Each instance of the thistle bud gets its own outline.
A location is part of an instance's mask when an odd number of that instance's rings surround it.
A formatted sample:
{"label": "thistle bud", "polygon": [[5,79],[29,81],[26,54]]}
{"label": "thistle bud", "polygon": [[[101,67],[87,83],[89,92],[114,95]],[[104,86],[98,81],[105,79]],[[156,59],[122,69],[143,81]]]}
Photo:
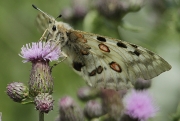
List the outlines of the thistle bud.
{"label": "thistle bud", "polygon": [[59,102],[60,109],[59,111],[60,115],[59,117],[59,121],[84,121],[83,111],[81,109],[75,102],[71,97],[67,96],[65,97],[63,97]]}
{"label": "thistle bud", "polygon": [[111,119],[112,120],[119,120],[123,111],[124,108],[123,105],[122,99],[118,91],[110,89],[103,89],[101,93],[102,105],[104,112],[109,114],[109,116]]}
{"label": "thistle bud", "polygon": [[72,5],[68,7],[66,7],[66,8],[62,10],[63,16],[62,15],[63,19],[68,20],[82,20],[88,12],[90,7],[89,8],[90,2],[89,0],[72,0]]}
{"label": "thistle bud", "polygon": [[91,101],[88,101],[86,105],[84,110],[84,114],[90,119],[98,117],[104,114],[103,111],[102,105],[98,102],[94,100],[89,100]]}
{"label": "thistle bud", "polygon": [[34,100],[37,111],[38,110],[42,112],[47,113],[53,109],[53,103],[54,101],[52,95],[50,95],[47,93],[41,93],[37,95]]}
{"label": "thistle bud", "polygon": [[29,95],[29,91],[27,86],[26,86],[22,83],[18,82],[14,82],[9,84],[8,84],[7,88],[7,92],[6,90],[8,96],[14,101],[17,102],[21,103],[23,101],[27,99]]}
{"label": "thistle bud", "polygon": [[121,19],[129,12],[135,12],[141,9],[141,8],[143,4],[144,0],[125,0],[127,1],[123,0],[97,0],[95,3],[96,9],[97,7],[98,12],[104,16],[109,19],[115,18],[116,19]]}
{"label": "thistle bud", "polygon": [[77,94],[79,99],[84,100],[88,100],[94,98],[98,96],[99,92],[98,90],[94,89],[91,88],[86,86],[87,87],[83,87],[78,90]]}
{"label": "thistle bud", "polygon": [[127,12],[128,6],[123,2],[119,0],[97,0],[95,3],[95,5],[99,13],[106,17],[110,19],[115,18],[122,18]]}

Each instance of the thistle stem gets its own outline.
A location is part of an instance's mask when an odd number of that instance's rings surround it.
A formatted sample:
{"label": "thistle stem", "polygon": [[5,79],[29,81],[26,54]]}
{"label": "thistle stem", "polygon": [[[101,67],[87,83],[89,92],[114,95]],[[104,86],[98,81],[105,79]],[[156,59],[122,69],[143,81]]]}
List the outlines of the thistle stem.
{"label": "thistle stem", "polygon": [[40,111],[39,112],[39,121],[44,121],[44,113]]}

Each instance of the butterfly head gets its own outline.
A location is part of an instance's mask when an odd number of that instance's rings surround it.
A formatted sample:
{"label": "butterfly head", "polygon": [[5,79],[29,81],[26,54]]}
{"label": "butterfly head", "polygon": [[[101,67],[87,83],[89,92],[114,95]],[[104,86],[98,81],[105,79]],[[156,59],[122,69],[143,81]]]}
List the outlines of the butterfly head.
{"label": "butterfly head", "polygon": [[45,29],[46,29],[48,34],[47,35],[47,41],[50,40],[52,40],[59,43],[61,47],[64,46],[67,41],[67,38],[66,31],[71,29],[73,28],[66,23],[57,21],[56,20],[56,19],[61,17],[61,15],[59,15],[59,16],[55,18],[49,15],[40,9],[38,8],[34,5],[32,5],[33,7],[34,8],[39,11],[40,11],[39,19],[43,19],[42,18],[46,20],[47,23],[48,21],[47,25],[48,24]]}

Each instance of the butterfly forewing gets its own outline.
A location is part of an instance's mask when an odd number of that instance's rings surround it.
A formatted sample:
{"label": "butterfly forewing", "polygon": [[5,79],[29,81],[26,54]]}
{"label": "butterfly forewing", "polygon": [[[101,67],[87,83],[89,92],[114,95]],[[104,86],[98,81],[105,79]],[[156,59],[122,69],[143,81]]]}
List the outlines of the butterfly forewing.
{"label": "butterfly forewing", "polygon": [[[68,57],[67,59],[71,67],[86,80],[89,85],[98,88],[124,89],[132,88],[137,78],[150,79],[157,76],[163,72],[171,69],[171,66],[162,58],[156,54],[140,46],[123,41],[95,34],[85,32],[71,29],[66,23],[54,21],[54,25],[55,25],[57,30],[54,31],[52,28],[47,28],[51,35],[47,38],[50,40],[58,41],[61,47],[61,49]],[[43,25],[41,21],[43,18],[47,24],[48,17],[40,15],[39,14],[37,23]],[[45,29],[45,27],[41,27],[41,29]],[[48,26],[51,27],[53,26]]]}
{"label": "butterfly forewing", "polygon": [[41,13],[39,13],[36,18],[35,24],[36,24],[39,31],[42,32],[43,32],[48,28],[49,24],[49,18],[48,17]]}

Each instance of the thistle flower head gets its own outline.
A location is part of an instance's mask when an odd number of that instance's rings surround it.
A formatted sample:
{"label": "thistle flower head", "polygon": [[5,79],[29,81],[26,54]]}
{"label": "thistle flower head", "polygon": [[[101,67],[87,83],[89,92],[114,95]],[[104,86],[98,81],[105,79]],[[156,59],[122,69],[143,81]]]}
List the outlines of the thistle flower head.
{"label": "thistle flower head", "polygon": [[58,59],[60,56],[60,47],[56,44],[55,44],[48,42],[41,42],[41,41],[37,43],[27,44],[21,48],[21,53],[18,55],[25,59],[23,60],[24,64],[26,62],[32,61],[30,62],[41,60],[47,60],[49,61],[58,60]]}
{"label": "thistle flower head", "polygon": [[104,112],[108,113],[110,117],[114,120],[118,120],[120,118],[124,108],[123,105],[122,99],[118,91],[111,89],[104,89],[102,90],[101,91],[102,106],[104,111]]}
{"label": "thistle flower head", "polygon": [[69,107],[74,106],[74,102],[75,103],[73,99],[71,97],[67,96],[66,96],[62,98],[61,98],[59,102],[59,104],[60,108],[64,108],[65,109]]}
{"label": "thistle flower head", "polygon": [[144,90],[145,91],[136,91],[134,90],[124,98],[125,111],[125,115],[126,114],[135,119],[139,119],[141,121],[145,121],[150,118],[155,116],[155,115],[158,110],[158,109],[155,105],[152,98],[148,92]]}
{"label": "thistle flower head", "polygon": [[60,48],[56,43],[48,42],[41,42],[40,40],[40,42],[29,44],[27,44],[21,48],[21,52],[19,55],[25,60],[22,62],[32,62],[32,66],[30,78],[29,83],[29,89],[30,95],[34,97],[38,95],[40,93],[47,93],[51,94],[53,91],[53,81],[51,73],[51,68],[49,65],[49,61],[58,60],[58,59],[60,56]]}
{"label": "thistle flower head", "polygon": [[7,94],[12,100],[16,102],[20,102],[20,103],[24,100],[28,98],[29,94],[29,92],[28,87],[23,84],[23,83],[18,82],[15,82],[8,84],[7,89]]}
{"label": "thistle flower head", "polygon": [[62,98],[61,98],[59,102],[59,106],[60,108],[59,113],[60,115],[58,120],[61,121],[84,121],[83,111],[81,109],[77,104],[71,97],[67,96]]}
{"label": "thistle flower head", "polygon": [[62,10],[62,14],[63,14],[62,18],[66,20],[73,20],[71,21],[78,20],[82,20],[88,12],[90,7],[89,8],[90,2],[89,0],[72,0],[72,5],[68,7],[66,7],[66,8]]}
{"label": "thistle flower head", "polygon": [[104,114],[103,112],[102,105],[98,102],[94,100],[89,100],[91,101],[88,101],[84,109],[84,112],[87,117],[91,119],[92,118],[100,117],[100,116]]}
{"label": "thistle flower head", "polygon": [[42,112],[47,113],[53,109],[53,103],[54,101],[52,95],[51,95],[47,93],[41,93],[36,96],[34,101],[36,106],[36,109]]}
{"label": "thistle flower head", "polygon": [[78,90],[77,94],[78,98],[84,101],[94,98],[98,96],[99,92],[97,89],[93,89],[87,86],[86,87],[82,87]]}
{"label": "thistle flower head", "polygon": [[109,19],[116,18],[116,19],[121,18],[121,19],[129,12],[134,12],[140,10],[142,6],[144,0],[96,0],[95,5],[96,9],[97,7],[98,12],[104,16]]}

